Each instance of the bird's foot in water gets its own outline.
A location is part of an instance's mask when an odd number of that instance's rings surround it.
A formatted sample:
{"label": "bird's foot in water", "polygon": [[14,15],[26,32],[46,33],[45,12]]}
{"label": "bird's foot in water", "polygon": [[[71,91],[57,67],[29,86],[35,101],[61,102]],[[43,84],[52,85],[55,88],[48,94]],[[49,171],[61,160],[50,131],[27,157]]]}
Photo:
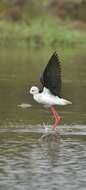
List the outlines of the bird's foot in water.
{"label": "bird's foot in water", "polygon": [[53,105],[52,107],[51,105],[51,109],[52,115],[53,115],[55,119],[55,123],[52,125],[52,129],[55,130],[56,130],[57,125],[60,123],[61,119],[56,110]]}
{"label": "bird's foot in water", "polygon": [[56,130],[56,128],[60,122],[61,121],[61,117],[59,116],[57,116],[57,117],[54,124],[52,125],[52,129],[55,130]]}

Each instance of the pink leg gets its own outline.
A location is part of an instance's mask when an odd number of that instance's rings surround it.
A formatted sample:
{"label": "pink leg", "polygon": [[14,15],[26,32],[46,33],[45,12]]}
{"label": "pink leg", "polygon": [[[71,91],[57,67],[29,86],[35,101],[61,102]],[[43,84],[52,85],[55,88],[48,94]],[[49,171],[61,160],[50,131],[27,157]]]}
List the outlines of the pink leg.
{"label": "pink leg", "polygon": [[59,123],[60,123],[61,119],[59,115],[57,113],[54,107],[55,106],[51,106],[51,110],[52,114],[53,115],[55,119],[55,123],[54,124],[52,127],[54,130]]}

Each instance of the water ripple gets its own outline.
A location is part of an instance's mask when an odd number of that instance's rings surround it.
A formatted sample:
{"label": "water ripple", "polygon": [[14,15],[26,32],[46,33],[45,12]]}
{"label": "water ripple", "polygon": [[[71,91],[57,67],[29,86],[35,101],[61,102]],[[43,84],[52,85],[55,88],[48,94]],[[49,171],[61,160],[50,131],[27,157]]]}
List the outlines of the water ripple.
{"label": "water ripple", "polygon": [[79,190],[86,190],[86,137],[86,126],[58,126],[57,141],[55,140],[54,135],[56,134],[50,133],[45,140],[45,137],[39,144],[38,139],[44,134],[44,130],[43,126],[30,126],[18,128],[21,126],[17,125],[15,129],[14,128],[0,129],[0,190],[29,190],[27,189],[37,190],[41,189],[43,190],[47,189],[52,190],[52,189],[63,190],[63,189],[70,190],[74,189]]}

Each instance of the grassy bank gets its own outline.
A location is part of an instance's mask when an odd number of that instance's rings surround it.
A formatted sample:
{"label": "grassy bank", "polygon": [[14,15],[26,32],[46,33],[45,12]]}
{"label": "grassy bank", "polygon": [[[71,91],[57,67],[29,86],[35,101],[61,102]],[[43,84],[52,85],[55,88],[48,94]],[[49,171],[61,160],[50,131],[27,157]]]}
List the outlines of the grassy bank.
{"label": "grassy bank", "polygon": [[71,27],[66,24],[64,25],[62,24],[58,21],[51,18],[46,18],[42,17],[44,18],[37,18],[32,20],[28,23],[23,22],[25,21],[19,22],[14,22],[2,20],[0,22],[0,47],[32,47],[30,48],[39,47],[57,47],[58,45],[65,46],[78,46],[85,45],[86,43],[86,35],[84,31],[81,31],[72,27]]}

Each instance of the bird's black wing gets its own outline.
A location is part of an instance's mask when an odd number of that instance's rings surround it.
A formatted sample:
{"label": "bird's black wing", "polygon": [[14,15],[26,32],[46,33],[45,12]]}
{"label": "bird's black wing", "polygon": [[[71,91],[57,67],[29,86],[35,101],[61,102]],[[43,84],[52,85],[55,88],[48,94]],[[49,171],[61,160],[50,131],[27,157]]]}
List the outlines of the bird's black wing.
{"label": "bird's black wing", "polygon": [[51,92],[53,94],[56,96],[62,97],[61,96],[61,72],[59,59],[57,53],[55,52],[51,57],[46,67],[45,68],[43,73],[40,79],[41,82],[43,86],[44,87],[48,88]]}

